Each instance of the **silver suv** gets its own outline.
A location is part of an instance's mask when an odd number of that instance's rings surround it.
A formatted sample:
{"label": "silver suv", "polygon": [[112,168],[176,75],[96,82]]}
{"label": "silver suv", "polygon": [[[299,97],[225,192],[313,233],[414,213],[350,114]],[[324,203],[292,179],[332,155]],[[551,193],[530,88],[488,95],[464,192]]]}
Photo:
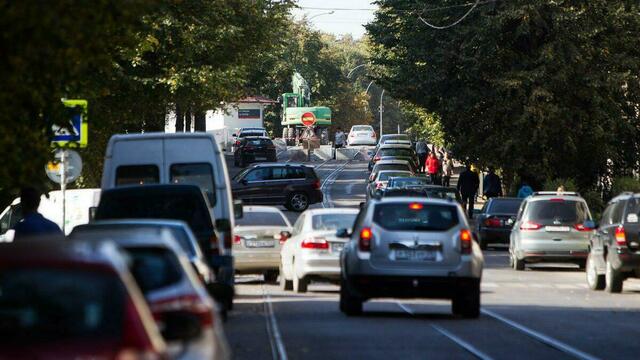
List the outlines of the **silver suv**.
{"label": "silver suv", "polygon": [[591,222],[591,215],[587,203],[579,194],[572,192],[537,192],[525,199],[521,205],[510,236],[509,258],[511,266],[516,270],[524,270],[527,263],[551,262],[572,262],[584,269],[589,250],[589,242],[592,229],[585,222]]}
{"label": "silver suv", "polygon": [[408,197],[404,198],[386,198],[368,201],[357,216],[351,233],[346,229],[339,230],[337,236],[350,238],[341,255],[341,273],[340,310],[348,315],[361,314],[364,301],[374,298],[429,298],[452,299],[452,313],[472,318],[478,317],[480,310],[480,283],[484,262],[482,252],[475,241],[464,213],[459,204],[453,200],[448,200]]}

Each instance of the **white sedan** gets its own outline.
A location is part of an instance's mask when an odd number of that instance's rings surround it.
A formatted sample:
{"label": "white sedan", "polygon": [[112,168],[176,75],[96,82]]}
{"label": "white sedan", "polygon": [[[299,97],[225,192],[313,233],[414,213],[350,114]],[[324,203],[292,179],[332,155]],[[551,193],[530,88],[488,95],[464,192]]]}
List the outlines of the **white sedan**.
{"label": "white sedan", "polygon": [[351,208],[331,208],[327,209],[314,209],[308,210],[301,214],[294,226],[290,238],[283,244],[281,252],[280,283],[282,290],[293,290],[299,293],[303,293],[307,291],[308,284],[313,280],[321,279],[335,282],[339,281],[340,273],[339,257],[347,239],[336,237],[336,231],[343,228],[351,229],[359,210]]}
{"label": "white sedan", "polygon": [[347,138],[347,142],[349,146],[363,145],[377,145],[377,137],[375,132],[372,126],[368,125],[354,125],[351,129]]}
{"label": "white sedan", "polygon": [[290,222],[280,210],[274,207],[264,206],[244,206],[243,210],[244,216],[236,221],[236,226],[234,230],[234,239],[232,247],[236,271],[237,273],[264,274],[265,282],[273,282],[277,281],[280,258],[281,245],[285,238],[281,238],[281,232],[291,232]]}

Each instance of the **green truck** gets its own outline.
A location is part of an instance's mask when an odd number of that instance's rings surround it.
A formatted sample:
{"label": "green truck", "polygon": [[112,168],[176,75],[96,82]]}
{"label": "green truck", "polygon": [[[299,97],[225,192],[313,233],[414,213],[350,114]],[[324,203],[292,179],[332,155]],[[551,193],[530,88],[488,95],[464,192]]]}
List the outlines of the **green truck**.
{"label": "green truck", "polygon": [[[328,128],[332,123],[331,111],[328,107],[318,106],[310,106],[310,88],[306,81],[297,71],[293,76],[292,83],[293,93],[286,93],[282,95],[282,104],[283,108],[282,115],[283,137],[288,143],[292,144],[296,138],[300,138],[303,132],[307,133],[306,126],[303,122],[303,117],[309,113],[313,114],[315,118],[315,123],[310,127],[317,138],[323,138],[322,133],[328,134]],[[325,142],[329,139],[321,139]]]}

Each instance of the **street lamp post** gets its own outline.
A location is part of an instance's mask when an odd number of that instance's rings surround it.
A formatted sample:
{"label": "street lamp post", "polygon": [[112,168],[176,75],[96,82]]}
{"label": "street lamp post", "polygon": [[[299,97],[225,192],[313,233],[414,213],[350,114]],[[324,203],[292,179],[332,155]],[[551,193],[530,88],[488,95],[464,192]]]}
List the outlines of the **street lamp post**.
{"label": "street lamp post", "polygon": [[348,74],[347,73],[347,78],[350,78],[354,71],[366,65],[367,64],[361,64],[357,66],[350,70]]}
{"label": "street lamp post", "polygon": [[307,21],[309,21],[317,17],[325,15],[330,15],[335,13],[335,11],[328,11],[330,12],[326,12],[318,14],[315,15],[310,17]]}

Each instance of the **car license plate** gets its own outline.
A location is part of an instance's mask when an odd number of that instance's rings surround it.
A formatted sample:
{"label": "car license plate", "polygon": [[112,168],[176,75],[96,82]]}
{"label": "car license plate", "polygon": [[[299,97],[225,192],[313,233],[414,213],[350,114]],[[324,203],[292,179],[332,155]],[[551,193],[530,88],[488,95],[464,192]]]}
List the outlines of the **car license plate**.
{"label": "car license plate", "polygon": [[436,253],[432,251],[406,249],[408,250],[395,250],[394,252],[396,260],[402,260],[423,261],[434,261],[436,258]]}
{"label": "car license plate", "polygon": [[267,157],[261,156],[256,156],[255,159],[258,160],[267,160]]}
{"label": "car license plate", "polygon": [[331,243],[331,252],[338,253],[342,251],[344,247],[344,244],[342,243]]}
{"label": "car license plate", "polygon": [[245,246],[249,248],[271,248],[275,246],[274,241],[270,240],[246,240],[245,242]]}
{"label": "car license plate", "polygon": [[545,229],[548,232],[568,232],[570,231],[570,227],[566,226],[546,226]]}
{"label": "car license plate", "polygon": [[360,133],[358,134],[357,135],[357,136],[362,137],[366,136],[368,135],[364,133]]}

